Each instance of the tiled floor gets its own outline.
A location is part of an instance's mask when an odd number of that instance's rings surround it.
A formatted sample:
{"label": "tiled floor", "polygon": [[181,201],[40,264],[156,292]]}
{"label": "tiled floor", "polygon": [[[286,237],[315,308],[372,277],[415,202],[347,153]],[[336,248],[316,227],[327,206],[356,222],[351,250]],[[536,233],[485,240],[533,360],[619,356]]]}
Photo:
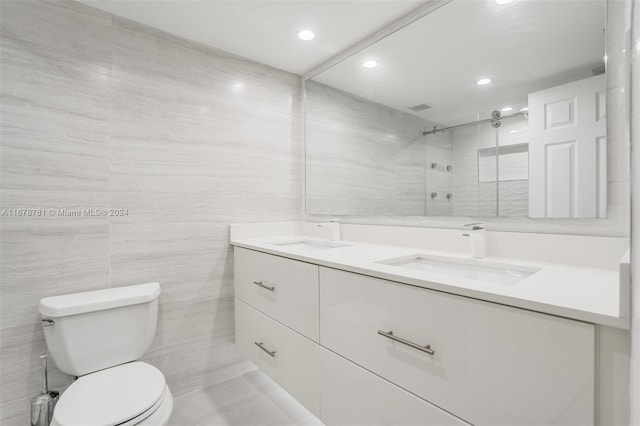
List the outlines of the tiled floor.
{"label": "tiled floor", "polygon": [[296,426],[324,426],[318,419],[262,372],[256,370],[244,375],[199,391],[193,392],[176,398],[174,402],[174,409],[169,426],[283,426],[287,425]]}

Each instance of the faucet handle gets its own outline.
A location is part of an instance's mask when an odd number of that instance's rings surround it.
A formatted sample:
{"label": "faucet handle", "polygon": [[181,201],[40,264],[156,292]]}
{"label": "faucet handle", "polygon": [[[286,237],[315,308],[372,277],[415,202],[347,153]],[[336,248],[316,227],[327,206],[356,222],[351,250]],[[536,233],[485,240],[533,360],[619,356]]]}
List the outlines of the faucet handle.
{"label": "faucet handle", "polygon": [[476,222],[478,223],[473,223],[465,224],[464,227],[470,227],[472,231],[473,230],[481,230],[485,229],[485,224],[480,222]]}

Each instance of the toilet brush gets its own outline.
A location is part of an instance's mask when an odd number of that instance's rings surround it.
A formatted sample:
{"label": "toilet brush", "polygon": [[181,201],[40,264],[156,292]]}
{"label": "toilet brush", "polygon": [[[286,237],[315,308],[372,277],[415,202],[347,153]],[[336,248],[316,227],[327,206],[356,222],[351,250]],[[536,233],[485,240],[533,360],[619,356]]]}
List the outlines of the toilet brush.
{"label": "toilet brush", "polygon": [[42,359],[43,371],[43,388],[41,393],[32,398],[31,403],[31,426],[49,426],[52,420],[54,408],[59,398],[59,391],[48,391],[47,354],[44,354],[39,357]]}

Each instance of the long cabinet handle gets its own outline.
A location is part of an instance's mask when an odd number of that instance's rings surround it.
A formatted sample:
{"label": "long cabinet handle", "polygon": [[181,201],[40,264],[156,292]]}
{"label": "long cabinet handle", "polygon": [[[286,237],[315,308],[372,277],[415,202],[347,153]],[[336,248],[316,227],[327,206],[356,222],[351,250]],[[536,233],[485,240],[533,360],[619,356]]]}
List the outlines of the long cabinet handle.
{"label": "long cabinet handle", "polygon": [[275,357],[276,353],[276,351],[270,351],[264,347],[263,342],[257,342],[257,341],[253,343],[257,346],[269,355],[269,356],[274,357]]}
{"label": "long cabinet handle", "polygon": [[275,288],[274,286],[270,286],[266,285],[261,281],[253,281],[254,284],[258,286],[268,290],[272,292],[276,289]]}
{"label": "long cabinet handle", "polygon": [[422,346],[402,338],[395,336],[392,331],[386,332],[378,329],[377,334],[398,342],[408,346],[426,353],[430,355],[434,355],[435,351],[431,347],[430,345]]}

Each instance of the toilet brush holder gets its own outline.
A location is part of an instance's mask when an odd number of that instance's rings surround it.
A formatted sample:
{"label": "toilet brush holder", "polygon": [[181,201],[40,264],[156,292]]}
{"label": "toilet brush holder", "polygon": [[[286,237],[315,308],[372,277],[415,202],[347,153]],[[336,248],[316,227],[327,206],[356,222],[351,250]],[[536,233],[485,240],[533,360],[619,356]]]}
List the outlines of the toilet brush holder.
{"label": "toilet brush holder", "polygon": [[31,399],[31,426],[49,426],[52,419],[55,406],[59,398],[59,392],[55,391],[48,391],[47,353],[40,356],[42,360],[43,372],[43,385],[42,392]]}

